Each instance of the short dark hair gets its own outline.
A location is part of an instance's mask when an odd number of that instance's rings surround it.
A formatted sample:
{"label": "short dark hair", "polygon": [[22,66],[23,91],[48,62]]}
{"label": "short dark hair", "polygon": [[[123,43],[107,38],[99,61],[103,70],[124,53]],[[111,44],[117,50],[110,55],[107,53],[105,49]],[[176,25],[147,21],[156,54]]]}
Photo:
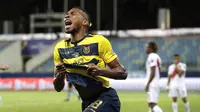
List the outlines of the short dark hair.
{"label": "short dark hair", "polygon": [[174,57],[180,57],[180,54],[174,54]]}
{"label": "short dark hair", "polygon": [[152,50],[152,52],[157,53],[158,47],[156,42],[151,41],[151,42],[148,43],[149,46]]}
{"label": "short dark hair", "polygon": [[89,25],[88,27],[90,27],[91,23],[90,16],[88,12],[84,9],[78,6],[76,6],[72,8],[76,8],[84,12],[87,16],[88,21]]}
{"label": "short dark hair", "polygon": [[76,7],[72,7],[75,8],[80,9],[81,10],[87,14],[88,15],[89,15],[87,11],[84,9],[78,6],[74,6]]}

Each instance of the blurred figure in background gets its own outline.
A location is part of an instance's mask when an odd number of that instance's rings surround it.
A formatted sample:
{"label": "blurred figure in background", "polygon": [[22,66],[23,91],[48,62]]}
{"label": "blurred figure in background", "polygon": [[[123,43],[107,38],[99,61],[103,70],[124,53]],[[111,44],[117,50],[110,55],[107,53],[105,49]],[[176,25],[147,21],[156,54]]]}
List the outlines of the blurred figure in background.
{"label": "blurred figure in background", "polygon": [[147,73],[146,77],[147,75],[147,80],[145,90],[147,92],[149,108],[149,112],[162,112],[162,110],[157,104],[160,93],[160,88],[159,84],[160,76],[161,60],[160,56],[157,53],[158,47],[156,43],[154,42],[149,42],[146,47],[146,52],[148,55],[148,57],[146,63],[146,68],[147,72],[145,73]]}
{"label": "blurred figure in background", "polygon": [[174,64],[170,65],[168,69],[168,77],[167,88],[169,88],[169,97],[171,97],[173,102],[172,101],[172,106],[173,112],[178,112],[178,110],[177,97],[181,97],[184,103],[184,104],[186,111],[186,112],[190,112],[190,108],[189,103],[187,100],[187,90],[186,90],[184,78],[185,78],[186,70],[187,67],[185,63],[180,62],[180,56],[179,54],[175,54],[174,57]]}
{"label": "blurred figure in background", "polygon": [[6,64],[1,66],[0,65],[0,70],[4,70],[2,71],[7,70],[8,70],[9,66]]}
{"label": "blurred figure in background", "polygon": [[[9,66],[6,64],[1,66],[0,67],[0,71],[8,70]],[[2,101],[2,97],[0,95],[0,104]]]}
{"label": "blurred figure in background", "polygon": [[73,89],[73,87],[72,83],[68,83],[68,87],[67,94],[66,101],[70,101],[71,94],[77,95],[75,96],[79,98],[77,99],[80,100],[80,96],[79,95],[76,91],[76,90]]}

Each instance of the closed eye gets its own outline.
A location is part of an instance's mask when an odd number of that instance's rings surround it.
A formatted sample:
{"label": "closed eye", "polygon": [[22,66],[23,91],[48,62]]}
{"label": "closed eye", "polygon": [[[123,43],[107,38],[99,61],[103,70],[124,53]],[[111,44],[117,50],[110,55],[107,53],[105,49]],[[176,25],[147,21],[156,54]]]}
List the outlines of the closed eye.
{"label": "closed eye", "polygon": [[78,13],[74,12],[71,12],[71,15],[76,15]]}

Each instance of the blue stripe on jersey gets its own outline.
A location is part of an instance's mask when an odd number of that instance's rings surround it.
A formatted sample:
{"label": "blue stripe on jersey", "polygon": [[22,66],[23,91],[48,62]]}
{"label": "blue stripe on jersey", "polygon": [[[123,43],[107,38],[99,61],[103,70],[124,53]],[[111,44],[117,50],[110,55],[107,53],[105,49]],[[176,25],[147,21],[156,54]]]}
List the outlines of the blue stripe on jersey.
{"label": "blue stripe on jersey", "polygon": [[68,48],[59,48],[58,51],[62,59],[65,59],[63,58],[68,59],[75,58],[81,56],[89,56],[93,55],[97,56],[99,55],[98,50],[98,43],[91,43],[93,44],[84,45],[80,45]]}
{"label": "blue stripe on jersey", "polygon": [[87,66],[83,66],[74,64],[64,64],[66,68],[71,68],[78,69],[87,70],[89,68]]}
{"label": "blue stripe on jersey", "polygon": [[71,73],[67,72],[66,74],[67,80],[69,83],[75,84],[85,87],[90,87],[88,88],[93,87],[103,87],[102,83],[101,82],[97,82],[97,81],[93,79],[82,75],[77,73]]}
{"label": "blue stripe on jersey", "polygon": [[80,63],[79,65],[75,64],[64,64],[66,68],[74,68],[86,70],[89,68],[85,66],[80,66],[83,65],[89,65],[87,64],[92,63],[96,65],[99,63],[99,60],[98,60],[94,58],[90,61],[85,63]]}

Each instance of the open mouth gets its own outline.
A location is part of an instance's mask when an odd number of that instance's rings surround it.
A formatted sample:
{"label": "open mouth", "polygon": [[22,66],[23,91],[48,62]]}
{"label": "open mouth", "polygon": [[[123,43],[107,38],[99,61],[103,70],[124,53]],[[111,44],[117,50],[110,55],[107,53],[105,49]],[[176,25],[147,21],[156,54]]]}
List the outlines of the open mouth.
{"label": "open mouth", "polygon": [[65,22],[65,29],[68,30],[72,27],[71,26],[72,23],[68,18]]}
{"label": "open mouth", "polygon": [[65,25],[67,26],[69,26],[73,23],[69,20],[66,20]]}

